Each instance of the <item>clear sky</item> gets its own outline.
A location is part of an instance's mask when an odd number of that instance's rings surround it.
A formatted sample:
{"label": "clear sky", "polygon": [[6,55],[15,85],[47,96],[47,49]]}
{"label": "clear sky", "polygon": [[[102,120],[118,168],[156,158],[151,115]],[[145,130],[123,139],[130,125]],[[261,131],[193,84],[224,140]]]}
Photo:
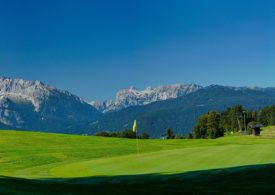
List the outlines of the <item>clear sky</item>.
{"label": "clear sky", "polygon": [[236,86],[275,86],[275,0],[269,0],[140,0],[136,1],[128,0],[123,1],[117,0],[110,1],[102,0],[95,1],[67,0],[0,0],[0,75],[15,78],[22,78],[32,80],[39,80],[59,88],[71,91],[88,101],[113,98],[118,89],[130,86],[140,88],[176,83],[195,83],[203,85],[216,84]]}

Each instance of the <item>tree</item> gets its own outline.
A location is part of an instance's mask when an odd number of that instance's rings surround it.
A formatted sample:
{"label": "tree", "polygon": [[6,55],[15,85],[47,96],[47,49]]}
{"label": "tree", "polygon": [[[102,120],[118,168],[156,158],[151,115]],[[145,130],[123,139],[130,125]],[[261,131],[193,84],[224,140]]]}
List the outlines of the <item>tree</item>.
{"label": "tree", "polygon": [[237,132],[243,129],[244,129],[243,118],[243,111],[245,111],[243,107],[241,105],[237,105],[232,107],[226,109],[226,110],[221,113],[220,123],[220,127],[221,127],[227,132]]}
{"label": "tree", "polygon": [[124,138],[136,138],[136,133],[131,130],[125,130],[119,133],[119,137]]}
{"label": "tree", "polygon": [[222,127],[221,129],[219,122],[220,124],[220,118],[219,114],[215,111],[212,111],[208,113],[207,122],[206,127],[207,125],[207,137],[210,138],[214,139],[219,137],[223,136],[224,133]]}
{"label": "tree", "polygon": [[193,134],[191,133],[188,134],[188,139],[193,139]]}
{"label": "tree", "polygon": [[274,105],[272,106],[268,106],[262,109],[258,112],[258,121],[265,126],[271,125],[275,125],[275,107]]}
{"label": "tree", "polygon": [[217,138],[223,136],[224,132],[222,127],[220,125],[220,116],[217,112],[213,111],[210,112],[199,117],[199,118],[196,124],[193,129],[193,132],[194,138],[213,138],[211,139]]}
{"label": "tree", "polygon": [[141,136],[141,139],[149,139],[149,134],[145,132],[143,132]]}
{"label": "tree", "polygon": [[98,132],[95,134],[96,136],[111,137],[118,137],[118,133],[117,132],[103,131],[102,132]]}
{"label": "tree", "polygon": [[203,114],[205,115],[200,116],[196,124],[193,129],[193,134],[194,138],[206,138],[207,136],[207,122],[208,114]]}
{"label": "tree", "polygon": [[167,131],[167,139],[174,139],[175,137],[173,130],[170,128],[168,128]]}

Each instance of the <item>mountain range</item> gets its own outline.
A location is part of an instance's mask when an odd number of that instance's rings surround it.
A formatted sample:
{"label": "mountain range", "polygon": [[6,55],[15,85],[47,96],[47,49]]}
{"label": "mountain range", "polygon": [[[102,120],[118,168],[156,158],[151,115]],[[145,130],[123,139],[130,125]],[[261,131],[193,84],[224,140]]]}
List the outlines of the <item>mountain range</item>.
{"label": "mountain range", "polygon": [[67,91],[60,90],[45,84],[39,81],[28,81],[21,79],[15,79],[0,77],[0,129],[15,129],[39,131],[81,134],[93,134],[99,131],[118,131],[131,128],[133,120],[137,119],[139,133],[146,131],[152,137],[159,137],[164,134],[167,128],[172,128],[177,133],[189,133],[199,116],[211,110],[221,110],[233,105],[240,104],[249,109],[257,109],[268,105],[275,104],[275,88],[239,87],[230,87],[215,85],[204,87],[194,84],[178,84],[165,86],[161,86],[156,88],[149,87],[140,91],[132,87],[120,90],[117,94],[115,100],[105,101],[101,103],[97,102],[88,103]]}
{"label": "mountain range", "polygon": [[153,137],[158,137],[165,134],[167,128],[172,128],[177,133],[190,133],[198,117],[203,114],[211,110],[223,110],[228,107],[238,104],[242,104],[245,108],[255,110],[268,105],[275,104],[275,93],[265,92],[265,90],[258,90],[247,88],[237,88],[212,85],[199,90],[193,93],[175,99],[171,99],[164,101],[160,101],[144,106],[139,106],[131,107],[115,112],[108,113],[104,115],[98,120],[91,124],[91,131],[95,132],[103,129],[108,130],[127,129],[131,128],[131,122],[136,118],[139,123],[139,127],[140,131],[146,131]]}
{"label": "mountain range", "polygon": [[112,111],[116,111],[133,106],[147,105],[154,102],[164,100],[171,99],[186,95],[194,92],[202,88],[203,87],[195,84],[173,84],[175,85],[162,86],[156,87],[158,88],[148,87],[143,90],[139,90],[133,87],[123,89],[117,92],[115,100],[107,100],[101,103],[97,101],[92,101],[90,104],[102,112],[105,113]]}

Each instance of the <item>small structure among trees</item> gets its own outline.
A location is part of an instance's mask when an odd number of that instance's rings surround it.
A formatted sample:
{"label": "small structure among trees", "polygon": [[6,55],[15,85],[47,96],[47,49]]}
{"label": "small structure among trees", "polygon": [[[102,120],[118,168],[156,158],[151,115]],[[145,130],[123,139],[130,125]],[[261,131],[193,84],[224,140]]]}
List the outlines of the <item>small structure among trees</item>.
{"label": "small structure among trees", "polygon": [[258,123],[254,123],[256,124],[250,124],[249,126],[252,130],[252,134],[255,136],[260,136],[261,127],[263,127],[263,125]]}

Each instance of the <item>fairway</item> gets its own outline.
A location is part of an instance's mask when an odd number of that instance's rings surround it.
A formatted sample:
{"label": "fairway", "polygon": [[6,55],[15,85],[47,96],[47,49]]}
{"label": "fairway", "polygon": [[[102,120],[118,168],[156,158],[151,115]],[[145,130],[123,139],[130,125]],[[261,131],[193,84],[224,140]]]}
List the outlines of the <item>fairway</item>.
{"label": "fairway", "polygon": [[[136,150],[136,140],[131,139],[109,138],[90,136],[83,136],[56,134],[39,133],[18,131],[0,131],[0,175],[9,177],[35,179],[58,179],[59,181],[68,179],[89,178],[89,182],[94,183],[99,182],[98,178],[104,178],[105,181],[111,180],[116,177],[115,182],[134,182],[135,176],[142,175],[177,176],[180,174],[198,171],[209,170],[257,165],[265,165],[275,163],[275,139],[273,139],[274,127],[267,127],[261,137],[247,136],[230,136],[221,138],[214,140],[190,140],[186,139],[174,140],[139,140],[139,154]],[[130,176],[126,178],[119,179],[117,176]],[[146,176],[141,179],[146,181]]]}

